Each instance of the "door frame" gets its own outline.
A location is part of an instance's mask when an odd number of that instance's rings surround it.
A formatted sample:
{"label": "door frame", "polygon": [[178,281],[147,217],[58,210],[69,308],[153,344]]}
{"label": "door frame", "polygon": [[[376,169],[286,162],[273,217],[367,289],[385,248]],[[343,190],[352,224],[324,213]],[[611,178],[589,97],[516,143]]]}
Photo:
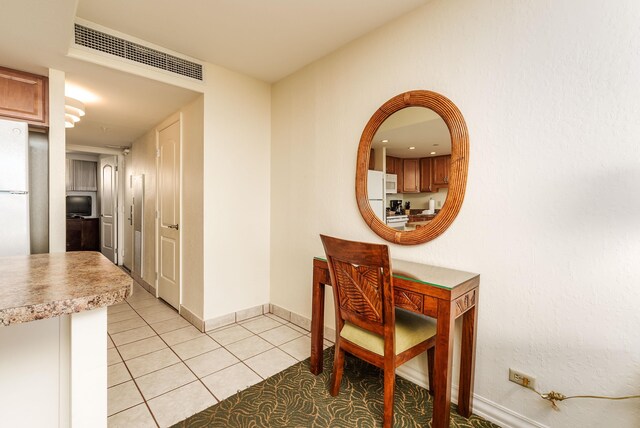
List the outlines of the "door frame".
{"label": "door frame", "polygon": [[[160,157],[159,148],[159,140],[160,132],[179,121],[179,134],[180,138],[179,145],[180,160],[179,165],[179,175],[180,179],[179,188],[180,193],[179,204],[180,222],[183,218],[183,152],[184,140],[183,117],[182,112],[176,112],[168,117],[155,127],[155,147],[156,151],[155,188],[156,193],[155,202],[155,279],[154,283],[155,291],[155,297],[159,299],[159,275],[160,253],[159,247],[160,239],[160,221],[159,217],[160,205],[160,189],[159,170],[160,166],[159,161]],[[180,312],[182,306],[183,278],[183,234],[180,230],[179,237],[179,241],[180,253],[178,258],[179,272],[179,302],[177,310]]]}
{"label": "door frame", "polygon": [[[145,174],[139,174],[137,175],[130,175],[131,191],[131,208],[130,212],[131,218],[131,250],[131,267],[130,272],[132,277],[139,282],[144,282],[143,278],[144,270],[144,253],[145,249],[144,242],[145,235],[144,231],[145,227],[144,215],[145,211],[144,203],[145,191],[144,193],[145,179]],[[136,228],[136,223],[139,218],[141,231],[140,248],[140,260],[139,267],[136,261],[136,242],[135,238]],[[136,188],[136,182],[139,180],[142,186],[141,193],[139,200],[135,204]],[[140,212],[139,216],[136,216],[137,207],[140,207]]]}
{"label": "door frame", "polygon": [[[126,172],[123,151],[118,149],[114,149],[103,147],[78,145],[74,144],[65,144],[65,158],[67,153],[98,155],[98,158],[103,155],[111,155],[116,156],[116,164],[118,168],[116,172],[116,185],[117,211],[116,210],[117,218],[116,222],[117,232],[117,243],[124,243],[124,215],[125,199],[123,182],[122,178]],[[117,264],[122,265],[124,258],[124,247],[119,244],[116,254]],[[95,213],[99,216],[99,212]]]}

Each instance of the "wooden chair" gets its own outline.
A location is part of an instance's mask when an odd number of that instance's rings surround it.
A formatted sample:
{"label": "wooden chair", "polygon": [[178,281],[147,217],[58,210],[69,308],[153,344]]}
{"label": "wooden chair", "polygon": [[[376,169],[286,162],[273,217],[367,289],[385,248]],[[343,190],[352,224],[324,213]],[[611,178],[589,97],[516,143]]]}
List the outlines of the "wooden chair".
{"label": "wooden chair", "polygon": [[324,246],[329,268],[335,304],[336,324],[335,354],[330,393],[334,396],[338,395],[344,366],[344,351],[348,352],[384,370],[384,406],[383,427],[390,428],[393,424],[393,410],[395,383],[395,368],[419,354],[428,350],[428,364],[429,384],[433,384],[433,362],[436,328],[436,321],[430,318],[395,308],[388,246],[356,242],[320,235]]}

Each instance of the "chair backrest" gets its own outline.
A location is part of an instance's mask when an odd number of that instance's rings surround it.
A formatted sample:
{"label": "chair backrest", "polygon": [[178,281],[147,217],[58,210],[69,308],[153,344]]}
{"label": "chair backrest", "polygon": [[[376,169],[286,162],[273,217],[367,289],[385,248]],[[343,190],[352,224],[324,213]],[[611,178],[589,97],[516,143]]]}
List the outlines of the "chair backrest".
{"label": "chair backrest", "polygon": [[336,313],[337,333],[341,331],[345,320],[367,330],[385,336],[385,340],[389,339],[393,341],[395,318],[391,273],[391,267],[388,246],[384,245],[349,241],[328,236],[320,235],[326,253],[333,290]]}

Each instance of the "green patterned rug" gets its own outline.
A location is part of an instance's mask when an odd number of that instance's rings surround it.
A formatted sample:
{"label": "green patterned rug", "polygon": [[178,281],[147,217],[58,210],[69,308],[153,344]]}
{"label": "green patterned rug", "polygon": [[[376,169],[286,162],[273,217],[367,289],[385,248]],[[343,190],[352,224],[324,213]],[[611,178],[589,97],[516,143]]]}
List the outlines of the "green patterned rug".
{"label": "green patterned rug", "polygon": [[[177,424],[173,427],[224,427],[251,428],[274,427],[312,427],[316,428],[337,427],[343,428],[358,427],[380,427],[382,423],[383,401],[383,378],[381,370],[347,354],[340,394],[336,397],[330,396],[328,388],[333,361],[333,347],[324,351],[324,372],[316,377],[309,370],[309,358],[257,384],[252,386]],[[427,390],[400,377],[396,377],[394,427],[427,427],[431,425],[432,399]],[[460,416],[452,404],[451,427],[500,428],[494,424],[474,415],[468,419]]]}

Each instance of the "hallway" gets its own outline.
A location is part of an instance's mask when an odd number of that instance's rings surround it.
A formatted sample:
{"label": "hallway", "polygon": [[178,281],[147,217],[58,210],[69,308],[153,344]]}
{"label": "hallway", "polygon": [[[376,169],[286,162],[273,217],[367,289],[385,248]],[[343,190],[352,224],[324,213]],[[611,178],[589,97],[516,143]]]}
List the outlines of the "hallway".
{"label": "hallway", "polygon": [[[108,307],[108,427],[168,427],[284,369],[309,357],[310,347],[310,335],[308,331],[272,314],[258,316],[205,333],[199,331],[179,315],[175,310],[134,283],[133,292],[126,303]],[[325,347],[332,345],[329,341],[325,341]]]}

